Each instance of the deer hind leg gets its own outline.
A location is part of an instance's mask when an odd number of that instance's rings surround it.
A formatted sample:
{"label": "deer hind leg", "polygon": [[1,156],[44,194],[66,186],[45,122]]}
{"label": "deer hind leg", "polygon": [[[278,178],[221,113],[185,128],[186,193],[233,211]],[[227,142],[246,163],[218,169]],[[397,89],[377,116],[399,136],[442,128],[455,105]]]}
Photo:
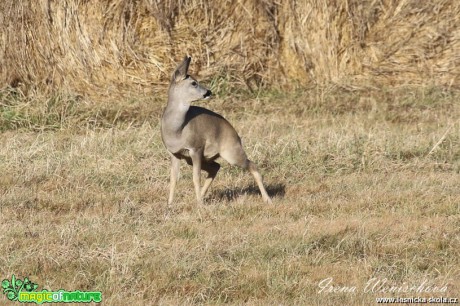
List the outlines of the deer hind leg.
{"label": "deer hind leg", "polygon": [[271,204],[272,202],[263,184],[263,180],[261,175],[258,170],[256,165],[251,161],[248,158],[241,145],[235,146],[230,150],[225,150],[219,155],[232,165],[236,165],[245,170],[249,170],[249,171],[253,176],[258,186],[264,201]]}
{"label": "deer hind leg", "polygon": [[202,166],[202,170],[207,171],[208,175],[201,190],[201,197],[205,196],[208,189],[212,183],[216,176],[220,168],[220,164],[216,163],[218,162],[210,161],[212,162],[203,163]]}
{"label": "deer hind leg", "polygon": [[264,202],[271,204],[272,202],[263,184],[263,182],[262,177],[257,168],[256,164],[249,160],[247,160],[247,164],[248,164],[247,168],[253,176],[258,186],[263,198]]}

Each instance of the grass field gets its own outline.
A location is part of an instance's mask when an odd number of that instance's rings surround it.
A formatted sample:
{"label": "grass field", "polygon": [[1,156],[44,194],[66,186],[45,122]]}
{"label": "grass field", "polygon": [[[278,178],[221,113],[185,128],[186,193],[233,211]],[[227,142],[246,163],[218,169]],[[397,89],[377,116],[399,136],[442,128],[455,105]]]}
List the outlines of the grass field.
{"label": "grass field", "polygon": [[[103,305],[246,304],[253,305],[374,305],[377,297],[460,297],[460,109],[458,92],[431,88],[398,88],[367,93],[347,92],[332,88],[290,91],[290,93],[268,91],[219,95],[214,99],[197,103],[224,115],[236,128],[251,159],[258,163],[274,205],[265,205],[250,175],[224,163],[203,206],[196,206],[190,167],[183,164],[174,205],[167,207],[169,160],[160,138],[159,121],[166,97],[134,99],[93,104],[77,97],[58,95],[51,98],[28,98],[13,90],[3,90],[0,95],[0,278],[28,277],[39,285],[39,289],[102,291]],[[405,288],[422,285],[444,287],[446,292],[381,292],[390,286]],[[346,287],[355,292],[333,292],[331,287],[320,287],[328,277],[337,291]],[[368,289],[365,284],[374,278],[388,283]],[[2,293],[0,304],[10,305]]]}

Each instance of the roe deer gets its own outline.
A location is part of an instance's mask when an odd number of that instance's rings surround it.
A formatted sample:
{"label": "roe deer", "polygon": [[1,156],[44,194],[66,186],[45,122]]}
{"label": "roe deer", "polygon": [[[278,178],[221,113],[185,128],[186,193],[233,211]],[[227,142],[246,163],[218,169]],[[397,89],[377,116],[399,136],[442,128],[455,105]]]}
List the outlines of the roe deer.
{"label": "roe deer", "polygon": [[[171,162],[170,190],[168,204],[172,203],[176,184],[179,174],[180,160],[184,159],[188,164],[193,166],[193,181],[195,189],[197,202],[202,204],[202,200],[221,166],[215,160],[220,156],[232,165],[236,165],[251,172],[259,188],[265,202],[271,203],[271,200],[264,187],[261,176],[255,164],[248,159],[243,149],[240,138],[235,130],[229,122],[221,116],[211,111],[201,107],[191,106],[191,102],[202,99],[209,99],[212,92],[199,84],[196,79],[187,74],[191,58],[186,56],[183,61],[173,73],[168,93],[168,102],[161,120],[161,136],[164,144],[170,154]],[[202,188],[200,179],[201,170],[207,171],[207,177]]]}

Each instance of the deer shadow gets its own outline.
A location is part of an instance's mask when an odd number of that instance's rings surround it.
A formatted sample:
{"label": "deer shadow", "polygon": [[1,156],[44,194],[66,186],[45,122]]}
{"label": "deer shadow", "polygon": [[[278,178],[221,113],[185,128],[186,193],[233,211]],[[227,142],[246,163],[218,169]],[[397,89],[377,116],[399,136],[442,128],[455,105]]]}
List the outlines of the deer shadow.
{"label": "deer shadow", "polygon": [[[240,197],[244,195],[260,195],[260,191],[258,187],[254,185],[252,185],[244,188],[240,188],[236,187],[231,189],[217,190],[212,192],[207,198],[208,201],[223,201],[221,200],[233,201]],[[267,185],[266,188],[268,194],[271,198],[278,197],[283,198],[285,195],[285,188],[286,190],[285,184],[277,183],[279,184],[275,184]]]}

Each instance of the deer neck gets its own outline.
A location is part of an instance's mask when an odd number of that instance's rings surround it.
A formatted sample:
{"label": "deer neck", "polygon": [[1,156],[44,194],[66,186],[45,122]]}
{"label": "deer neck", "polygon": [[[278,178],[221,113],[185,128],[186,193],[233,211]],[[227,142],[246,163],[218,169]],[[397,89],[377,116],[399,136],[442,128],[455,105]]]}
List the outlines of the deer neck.
{"label": "deer neck", "polygon": [[186,118],[186,115],[190,107],[190,103],[183,102],[175,97],[170,95],[168,98],[168,103],[164,112],[162,119],[162,124],[163,130],[166,134],[179,136],[181,132]]}

